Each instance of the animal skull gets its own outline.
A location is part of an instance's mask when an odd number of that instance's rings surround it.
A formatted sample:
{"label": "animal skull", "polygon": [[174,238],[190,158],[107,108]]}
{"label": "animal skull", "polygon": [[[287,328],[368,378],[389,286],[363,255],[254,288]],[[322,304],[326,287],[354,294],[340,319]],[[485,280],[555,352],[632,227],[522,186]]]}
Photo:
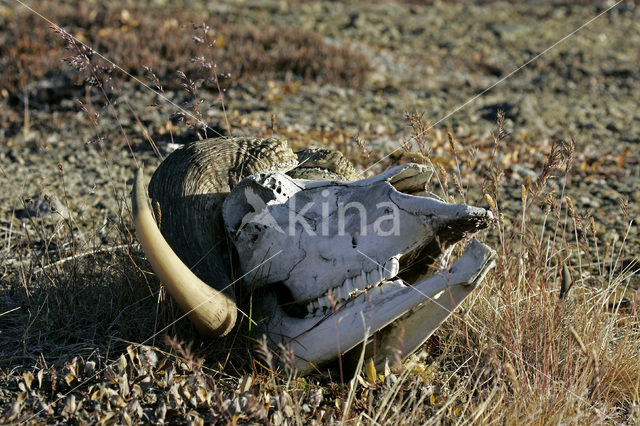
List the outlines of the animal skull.
{"label": "animal skull", "polygon": [[[379,366],[390,356],[390,345],[395,355],[407,356],[421,345],[437,327],[481,281],[493,264],[493,250],[473,239],[458,261],[440,271],[433,267],[439,257],[447,257],[456,242],[488,224],[492,214],[486,210],[461,204],[449,204],[424,190],[432,172],[428,167],[412,164],[397,167],[374,177],[352,182],[323,179],[340,179],[341,175],[316,160],[316,167],[292,167],[290,156],[281,149],[276,166],[263,167],[225,188],[229,192],[222,203],[208,206],[213,218],[221,223],[230,242],[237,252],[242,282],[253,290],[258,288],[262,295],[257,317],[263,319],[264,329],[272,344],[291,345],[296,356],[296,366],[303,373],[328,362],[362,343],[366,335],[376,334],[375,343],[367,343],[366,350]],[[152,222],[139,172],[134,200],[134,214],[140,240],[154,268],[170,292],[199,328],[222,336],[233,326],[235,311],[231,297],[205,284],[179,258],[191,263],[189,256],[175,256]],[[193,163],[201,163],[188,156],[177,162],[183,170]],[[244,140],[235,140],[227,149],[242,150]],[[162,214],[172,207],[161,204]],[[164,198],[156,189],[156,200]],[[270,140],[272,144],[283,145],[281,141]]]}

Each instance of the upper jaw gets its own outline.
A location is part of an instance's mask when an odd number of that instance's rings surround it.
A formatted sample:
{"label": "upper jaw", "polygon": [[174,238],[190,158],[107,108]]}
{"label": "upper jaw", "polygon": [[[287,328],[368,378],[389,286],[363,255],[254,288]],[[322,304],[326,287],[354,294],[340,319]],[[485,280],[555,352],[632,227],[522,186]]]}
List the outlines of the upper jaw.
{"label": "upper jaw", "polygon": [[[349,250],[349,257],[346,263],[354,269],[353,265],[360,265],[355,273],[346,273],[342,277],[334,276],[323,285],[317,285],[305,292],[303,297],[296,298],[295,290],[300,290],[300,283],[285,279],[282,284],[289,289],[296,303],[304,304],[305,308],[298,311],[303,316],[320,316],[336,303],[346,302],[366,290],[389,288],[390,283],[397,287],[412,284],[424,277],[430,271],[430,267],[445,250],[469,234],[487,227],[493,217],[490,211],[481,208],[460,204],[451,204],[432,197],[419,196],[407,194],[387,185],[389,178],[375,181],[387,181],[382,184],[388,188],[390,200],[400,207],[401,213],[412,220],[406,220],[406,227],[414,226],[409,232],[404,232],[398,237],[387,237],[372,235],[367,246],[366,238],[362,236],[363,245],[356,250]],[[430,226],[433,233],[424,231]],[[396,178],[400,173],[388,174]]]}
{"label": "upper jaw", "polygon": [[415,283],[433,271],[433,265],[438,257],[463,237],[465,233],[478,230],[487,226],[492,217],[491,212],[484,209],[468,206],[467,212],[459,217],[451,219],[443,225],[437,237],[422,244],[405,253],[391,257],[387,261],[379,263],[364,253],[360,253],[367,262],[366,269],[359,274],[348,277],[337,285],[327,289],[317,297],[295,302],[299,304],[304,304],[306,309],[297,310],[307,318],[322,316],[337,305],[344,305],[363,293],[380,294]]}
{"label": "upper jaw", "polygon": [[[343,286],[350,277],[355,280],[363,273],[373,273],[392,258],[399,258],[409,253],[419,253],[421,248],[427,248],[432,260],[448,245],[462,238],[466,232],[473,232],[488,225],[489,213],[483,209],[460,204],[450,204],[433,197],[413,195],[423,191],[428,170],[416,164],[398,167],[375,177],[356,182],[329,182],[300,180],[277,174],[268,175],[270,186],[275,180],[289,197],[281,198],[276,192],[272,201],[265,201],[262,211],[279,222],[281,228],[240,226],[239,221],[231,222],[229,229],[236,248],[243,253],[241,269],[250,272],[247,277],[252,285],[266,286],[281,282],[288,290],[292,301],[307,302],[326,296],[331,288]],[[363,235],[357,220],[341,234],[336,214],[328,216],[328,233],[323,236],[324,205],[347,205],[358,203],[365,207],[369,220],[369,232]],[[225,202],[231,212],[243,202],[245,189],[258,193],[267,190],[267,185],[258,175],[245,179],[230,195]],[[383,217],[383,210],[378,206],[380,201],[386,202],[398,219],[398,232],[387,236],[376,233],[374,219]],[[287,221],[294,206],[307,212],[305,219],[315,220],[313,227],[317,235],[302,230],[291,235]],[[284,268],[280,257],[264,262],[269,256],[279,252],[286,253],[291,269]],[[377,281],[366,276],[362,281],[374,286]],[[310,209],[304,210],[307,200],[315,200]],[[427,271],[422,261],[421,272]]]}
{"label": "upper jaw", "polygon": [[388,291],[391,286],[404,286],[402,280],[397,277],[400,269],[400,263],[397,255],[382,264],[373,264],[373,269],[368,272],[364,271],[357,275],[347,278],[340,284],[329,289],[320,296],[311,300],[299,302],[306,304],[307,313],[306,318],[322,315],[334,305],[348,302],[361,294],[366,293],[375,289],[379,291]]}

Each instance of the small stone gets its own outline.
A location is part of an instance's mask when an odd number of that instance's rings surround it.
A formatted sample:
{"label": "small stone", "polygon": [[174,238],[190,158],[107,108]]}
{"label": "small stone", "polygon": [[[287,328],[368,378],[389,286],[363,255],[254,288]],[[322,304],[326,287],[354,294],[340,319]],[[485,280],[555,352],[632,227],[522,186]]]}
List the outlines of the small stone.
{"label": "small stone", "polygon": [[600,203],[597,199],[597,198],[590,196],[584,196],[580,197],[580,203],[581,203],[583,207],[590,208],[598,208],[600,207]]}
{"label": "small stone", "polygon": [[68,210],[60,200],[54,195],[46,195],[46,194],[38,198],[25,200],[25,209],[17,211],[16,215],[21,218],[41,218],[47,220],[59,221],[63,219],[70,219],[70,214]]}

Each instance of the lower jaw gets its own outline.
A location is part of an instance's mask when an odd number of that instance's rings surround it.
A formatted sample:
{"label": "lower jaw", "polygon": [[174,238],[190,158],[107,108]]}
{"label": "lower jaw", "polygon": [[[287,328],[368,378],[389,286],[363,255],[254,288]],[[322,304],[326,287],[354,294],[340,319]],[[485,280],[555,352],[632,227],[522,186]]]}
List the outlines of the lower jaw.
{"label": "lower jaw", "polygon": [[[302,373],[311,371],[316,366],[328,362],[358,345],[377,332],[381,343],[377,346],[382,349],[393,342],[399,328],[404,327],[405,340],[400,346],[399,352],[404,357],[420,345],[479,283],[493,264],[494,251],[474,240],[461,257],[445,272],[428,277],[410,286],[396,289],[366,298],[361,295],[327,315],[308,318],[296,318],[289,316],[280,308],[276,308],[267,325],[268,333],[273,343],[289,345],[296,356],[296,366]],[[376,363],[389,354],[382,351]]]}

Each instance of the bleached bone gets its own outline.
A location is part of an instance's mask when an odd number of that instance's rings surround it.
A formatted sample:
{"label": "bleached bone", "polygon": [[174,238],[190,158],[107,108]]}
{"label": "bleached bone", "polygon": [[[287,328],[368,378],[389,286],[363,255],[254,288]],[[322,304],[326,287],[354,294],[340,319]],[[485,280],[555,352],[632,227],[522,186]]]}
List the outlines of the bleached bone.
{"label": "bleached bone", "polygon": [[[306,150],[294,155],[282,140],[237,138],[196,142],[174,152],[158,168],[149,187],[153,200],[160,206],[162,230],[168,245],[155,228],[139,182],[134,191],[134,213],[141,241],[153,266],[183,310],[198,312],[199,298],[223,300],[227,311],[235,306],[230,276],[244,274],[244,284],[262,293],[253,299],[254,319],[260,321],[272,344],[291,344],[297,357],[297,365],[303,373],[330,361],[362,342],[366,331],[377,333],[375,345],[368,345],[378,364],[390,355],[388,344],[396,341],[394,352],[405,356],[417,348],[481,280],[492,265],[493,251],[474,239],[460,259],[445,272],[435,272],[432,267],[443,250],[489,223],[491,216],[486,210],[460,204],[448,204],[424,190],[431,173],[428,167],[412,164],[398,167],[372,178],[346,183],[356,174],[351,165],[336,151]],[[199,326],[215,334],[228,332],[230,325],[216,329],[205,318],[195,319]],[[238,272],[231,267],[235,250],[239,261]],[[205,295],[203,281],[218,290]],[[398,340],[397,330],[402,329],[403,339]],[[162,264],[164,258],[174,263]]]}
{"label": "bleached bone", "polygon": [[[249,283],[255,286],[284,285],[296,303],[307,309],[309,318],[295,319],[281,311],[277,318],[269,322],[267,329],[275,342],[292,344],[303,370],[307,360],[320,364],[331,359],[339,350],[346,351],[363,340],[363,323],[373,332],[406,315],[402,322],[406,334],[401,352],[407,355],[423,342],[471,290],[479,271],[487,271],[492,251],[475,241],[468,254],[452,267],[456,271],[448,278],[436,275],[412,284],[399,278],[400,261],[403,256],[422,249],[428,253],[427,261],[433,261],[443,248],[484,224],[491,216],[486,210],[461,204],[449,204],[437,199],[410,195],[398,191],[391,182],[411,171],[413,180],[423,181],[431,172],[428,168],[405,164],[374,177],[354,182],[332,182],[295,179],[280,173],[249,176],[234,188],[223,204],[223,219],[239,255],[240,269]],[[441,307],[428,298],[441,294],[446,289],[457,295]],[[419,189],[403,180],[403,189]],[[336,301],[347,305],[331,309]],[[383,346],[377,353],[384,356]],[[365,312],[368,318],[359,318]]]}
{"label": "bleached bone", "polygon": [[[282,309],[275,309],[267,328],[272,331],[271,337],[278,342],[292,347],[296,356],[296,366],[302,373],[312,371],[315,366],[320,365],[335,358],[336,354],[345,352],[362,342],[365,335],[379,330],[376,366],[381,368],[386,358],[399,355],[403,358],[418,348],[475,288],[493,265],[493,251],[483,244],[474,239],[459,260],[443,273],[437,273],[410,286],[384,286],[382,291],[375,289],[366,294],[361,294],[329,315],[319,318],[294,319],[284,314]],[[402,328],[402,339],[396,332]]]}
{"label": "bleached bone", "polygon": [[[410,195],[400,192],[388,181],[409,166],[400,166],[380,175],[355,182],[334,182],[293,179],[286,175],[277,173],[250,176],[237,185],[224,202],[223,217],[232,240],[238,252],[241,271],[248,274],[245,280],[259,286],[280,282],[286,286],[295,300],[316,299],[332,288],[341,286],[346,280],[367,274],[365,281],[372,285],[380,282],[382,277],[390,279],[398,274],[397,265],[400,257],[422,247],[439,237],[441,246],[448,246],[453,238],[457,241],[467,232],[474,231],[488,219],[487,210],[460,204],[450,204],[435,199]],[[284,253],[268,261],[264,261],[277,252]],[[255,211],[256,198],[262,211]]]}

